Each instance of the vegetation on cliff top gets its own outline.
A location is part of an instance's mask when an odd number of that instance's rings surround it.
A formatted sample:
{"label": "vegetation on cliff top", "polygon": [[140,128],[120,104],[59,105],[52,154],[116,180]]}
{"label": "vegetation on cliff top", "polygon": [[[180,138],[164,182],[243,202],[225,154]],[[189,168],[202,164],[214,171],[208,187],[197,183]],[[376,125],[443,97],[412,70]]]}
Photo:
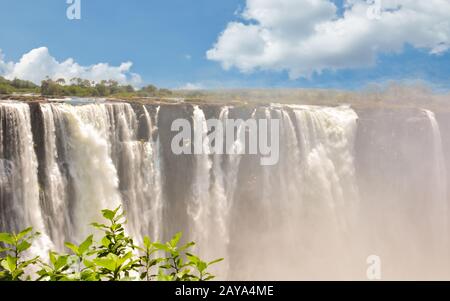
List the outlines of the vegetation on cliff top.
{"label": "vegetation on cliff top", "polygon": [[8,80],[0,76],[0,94],[24,93],[39,93],[39,87],[33,83],[29,81],[19,80],[21,79]]}
{"label": "vegetation on cliff top", "polygon": [[43,80],[39,86],[31,82],[18,79],[8,80],[0,76],[0,94],[10,94],[17,93],[21,94],[28,93],[39,94],[43,96],[53,96],[62,97],[66,96],[89,97],[110,97],[110,96],[127,98],[132,97],[167,97],[172,95],[172,91],[167,89],[159,88],[153,85],[148,85],[139,89],[135,89],[132,85],[120,85],[117,81],[111,80],[103,80],[98,83],[79,78],[74,78],[67,82],[63,79],[54,80],[50,79]]}
{"label": "vegetation on cliff top", "polygon": [[48,98],[57,97],[102,97],[116,100],[133,101],[167,101],[171,103],[179,100],[192,103],[225,104],[246,105],[278,103],[289,104],[316,105],[332,106],[344,104],[357,108],[370,108],[374,107],[391,108],[410,108],[415,107],[439,110],[449,110],[448,105],[450,101],[450,93],[433,91],[430,87],[421,82],[412,83],[392,82],[385,84],[372,84],[359,91],[324,89],[307,89],[297,88],[293,89],[281,88],[253,89],[219,89],[197,90],[176,90],[162,89],[150,84],[138,89],[129,85],[120,85],[117,81],[109,80],[94,82],[79,78],[74,78],[67,82],[63,79],[54,80],[46,79],[38,86],[31,82],[18,79],[8,80],[0,76],[0,99],[13,99],[27,101],[44,101]]}

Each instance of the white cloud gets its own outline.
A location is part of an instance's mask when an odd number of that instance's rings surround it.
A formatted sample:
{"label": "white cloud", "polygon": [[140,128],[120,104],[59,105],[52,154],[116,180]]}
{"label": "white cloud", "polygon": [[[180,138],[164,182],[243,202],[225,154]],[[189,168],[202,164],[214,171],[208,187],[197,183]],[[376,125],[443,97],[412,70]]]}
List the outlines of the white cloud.
{"label": "white cloud", "polygon": [[63,78],[67,81],[76,77],[98,82],[102,80],[115,80],[122,84],[131,84],[135,86],[139,85],[142,81],[139,75],[130,71],[132,64],[131,62],[125,62],[118,66],[111,66],[107,63],[100,63],[88,66],[82,66],[75,62],[72,57],[60,63],[51,55],[46,47],[42,47],[34,49],[23,55],[18,62],[5,62],[4,57],[0,49],[0,75],[8,79],[18,78],[31,81],[38,84],[48,76],[52,79],[56,79]]}
{"label": "white cloud", "polygon": [[[405,45],[409,44],[417,48],[426,49],[431,54],[442,54],[450,49],[450,0],[430,0],[426,1],[408,0],[379,0],[375,1],[355,0],[345,0],[343,16],[337,15],[337,8],[331,0],[247,0],[246,7],[240,16],[245,20],[238,22],[230,22],[212,49],[207,52],[207,58],[221,63],[224,69],[235,67],[244,72],[250,72],[256,70],[287,70],[291,78],[307,77],[325,70],[332,70],[373,66],[379,53],[400,53]],[[373,13],[378,11],[371,3],[380,3],[379,13],[373,18]]]}
{"label": "white cloud", "polygon": [[201,90],[205,89],[203,84],[199,83],[186,83],[186,84],[180,87],[179,86],[179,90]]}

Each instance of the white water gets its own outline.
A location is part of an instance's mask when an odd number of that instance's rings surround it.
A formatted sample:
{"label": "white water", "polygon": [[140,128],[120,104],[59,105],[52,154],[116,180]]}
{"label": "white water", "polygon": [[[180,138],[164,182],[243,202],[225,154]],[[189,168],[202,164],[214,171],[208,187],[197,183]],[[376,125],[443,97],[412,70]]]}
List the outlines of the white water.
{"label": "white water", "polygon": [[74,195],[71,196],[74,202],[73,206],[74,236],[75,241],[82,241],[92,230],[89,223],[100,222],[100,210],[107,208],[115,208],[121,204],[120,196],[118,190],[118,178],[116,169],[110,156],[107,138],[108,132],[107,121],[108,115],[107,108],[103,106],[91,105],[76,107],[68,105],[60,105],[55,107],[63,117],[66,128],[64,143],[67,152],[66,156],[69,173],[72,180]]}
{"label": "white water", "polygon": [[[6,127],[0,122],[0,131],[2,135],[6,135],[12,140],[12,144],[7,146],[9,149],[2,148],[2,155],[9,152],[11,157],[2,159],[10,160],[12,169],[8,175],[7,173],[9,187],[12,192],[11,199],[7,199],[9,207],[8,211],[1,213],[2,225],[5,219],[9,221],[8,229],[15,231],[20,231],[24,229],[23,225],[33,226],[35,231],[42,233],[34,246],[30,249],[32,253],[38,254],[42,256],[46,256],[46,250],[53,246],[47,234],[39,202],[39,190],[37,172],[38,162],[33,148],[34,144],[31,130],[30,115],[29,107],[25,104],[9,103],[1,106],[2,119],[6,120]],[[13,221],[8,217],[14,216]],[[1,205],[4,209],[5,204]]]}
{"label": "white water", "polygon": [[[45,173],[47,176],[45,183],[46,185],[44,189],[44,203],[50,213],[46,216],[44,215],[53,241],[60,249],[63,248],[62,242],[60,238],[65,236],[65,232],[70,226],[65,225],[70,222],[70,220],[67,198],[66,199],[67,191],[67,183],[66,178],[63,177],[58,161],[58,157],[56,137],[57,137],[55,123],[61,116],[54,116],[59,113],[55,108],[55,115],[51,105],[45,104],[41,106],[44,122],[45,162]],[[59,216],[64,218],[53,218]]]}
{"label": "white water", "polygon": [[192,198],[188,204],[187,208],[190,219],[192,236],[195,242],[200,246],[207,245],[212,233],[208,228],[210,224],[212,206],[213,202],[210,202],[210,175],[212,166],[212,162],[209,156],[210,152],[209,145],[209,141],[207,133],[208,130],[205,116],[202,110],[197,106],[195,105],[193,115],[193,125],[195,134],[194,141],[194,149],[196,149],[195,162],[195,170],[192,190]]}
{"label": "white water", "polygon": [[[66,104],[41,104],[38,109],[42,114],[42,124],[32,120],[28,104],[2,103],[0,107],[0,157],[3,170],[0,183],[0,229],[15,230],[31,225],[44,234],[34,252],[41,254],[51,246],[62,250],[64,241],[79,241],[92,231],[89,223],[100,220],[100,210],[121,205],[126,209],[129,222],[126,230],[138,240],[145,234],[156,240],[167,239],[167,228],[176,229],[184,225],[185,239],[197,241],[197,251],[207,260],[225,256],[226,261],[213,271],[222,279],[365,279],[366,257],[380,251],[396,275],[400,274],[391,259],[401,257],[404,251],[409,259],[434,257],[437,261],[446,257],[448,228],[448,201],[446,161],[444,149],[445,133],[433,112],[424,109],[421,124],[427,124],[422,133],[432,144],[401,145],[400,150],[392,145],[384,145],[388,150],[382,159],[391,160],[401,151],[411,156],[410,165],[421,159],[409,149],[420,149],[427,157],[420,170],[429,171],[431,184],[420,189],[428,199],[426,204],[419,204],[420,197],[401,202],[400,186],[415,183],[412,175],[397,167],[392,167],[392,174],[399,173],[404,177],[392,190],[395,197],[371,200],[358,185],[370,170],[358,170],[357,159],[371,150],[373,142],[360,135],[356,144],[360,120],[356,112],[348,107],[330,107],[274,105],[255,109],[246,114],[251,118],[280,119],[280,163],[274,166],[260,166],[258,156],[212,154],[204,109],[193,106],[192,122],[196,138],[193,142],[202,152],[191,157],[191,166],[178,160],[167,169],[165,158],[170,130],[160,126],[159,119],[168,120],[170,109],[161,110],[121,103],[109,103],[74,106]],[[432,228],[431,237],[423,237],[427,231],[391,208],[406,206],[404,212],[418,205],[423,209],[423,223]],[[239,155],[246,146],[245,127],[241,124],[231,148]],[[168,199],[167,192],[183,186],[176,178],[176,174],[189,183],[189,189],[180,192],[180,199]],[[411,251],[393,243],[393,238],[404,236],[413,241],[409,246],[421,247]],[[225,122],[237,108],[221,107],[216,117]],[[37,137],[33,137],[32,126],[42,126],[43,145],[35,145]],[[395,223],[379,223],[374,231],[371,220],[383,220],[384,215],[395,216]],[[414,277],[420,277],[418,262],[416,268],[405,269],[403,276],[415,271]],[[399,129],[391,128],[392,132],[379,132],[380,138],[391,137]],[[429,240],[437,251],[431,254],[425,251]],[[373,232],[381,233],[382,239],[373,243]],[[14,173],[5,172],[5,166],[13,166]],[[34,147],[42,151],[38,161]],[[38,165],[41,171],[46,177],[38,178]]]}
{"label": "white water", "polygon": [[[301,134],[300,141],[303,181],[307,184],[316,188],[312,191],[306,191],[305,199],[316,199],[315,205],[323,208],[321,215],[326,213],[329,219],[336,227],[336,231],[346,231],[348,224],[344,217],[351,216],[348,211],[357,205],[359,199],[355,175],[354,154],[354,138],[356,134],[356,122],[358,117],[352,109],[345,107],[336,108],[301,107],[293,109],[297,119],[299,130]],[[345,210],[347,214],[341,214],[340,210]]]}
{"label": "white water", "polygon": [[[155,241],[159,241],[163,238],[162,231],[162,215],[164,206],[162,192],[162,178],[161,171],[162,167],[161,158],[160,138],[159,133],[156,139],[156,142],[152,140],[152,136],[149,137],[149,141],[145,142],[145,154],[146,154],[144,163],[141,168],[142,170],[142,178],[151,180],[145,185],[145,189],[148,199],[141,199],[147,205],[148,211],[144,211],[144,217],[148,216],[149,217],[145,222],[146,225],[152,225],[152,233],[151,238]],[[148,111],[144,106],[145,118],[151,133],[157,130],[153,125]],[[156,124],[158,123],[159,107],[157,107]],[[141,238],[145,233],[145,229],[142,229],[140,234]],[[140,217],[136,216],[134,217],[137,219]]]}
{"label": "white water", "polygon": [[437,248],[441,249],[447,245],[449,239],[448,236],[449,232],[448,225],[448,211],[447,188],[447,173],[445,167],[445,158],[444,156],[442,138],[440,128],[434,113],[428,110],[423,110],[430,122],[433,137],[432,154],[431,158],[433,167],[433,182],[435,186],[431,200],[433,202],[432,207],[431,222],[433,226],[433,233],[434,237],[433,241],[439,242]]}

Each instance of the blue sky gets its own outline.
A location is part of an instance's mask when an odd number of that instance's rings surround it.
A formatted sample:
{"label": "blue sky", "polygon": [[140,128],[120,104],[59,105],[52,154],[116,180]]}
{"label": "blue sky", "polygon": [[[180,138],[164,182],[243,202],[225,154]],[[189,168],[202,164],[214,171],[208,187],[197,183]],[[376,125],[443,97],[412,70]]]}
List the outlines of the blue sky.
{"label": "blue sky", "polygon": [[[446,90],[450,83],[450,52],[445,51],[437,55],[431,54],[427,47],[417,47],[408,44],[399,51],[377,53],[375,64],[337,68],[325,68],[320,75],[316,72],[309,76],[290,77],[287,68],[269,66],[264,62],[258,62],[249,72],[242,72],[241,61],[230,60],[231,68],[225,71],[220,64],[227,60],[222,53],[214,60],[208,59],[206,53],[212,48],[232,20],[248,24],[255,20],[244,20],[238,15],[246,6],[246,0],[173,0],[155,1],[129,0],[125,1],[111,0],[82,0],[82,20],[68,20],[66,16],[66,0],[0,0],[0,46],[6,62],[18,62],[22,55],[37,47],[47,47],[51,55],[60,62],[72,57],[79,65],[87,66],[103,62],[115,67],[130,60],[133,64],[131,71],[140,75],[143,83],[153,83],[159,86],[174,88],[181,87],[189,83],[207,88],[262,87],[310,87],[352,89],[359,89],[373,82],[384,83],[391,80],[410,81],[420,80],[431,83],[435,89]],[[342,1],[334,1],[338,6],[338,14],[343,12]]]}

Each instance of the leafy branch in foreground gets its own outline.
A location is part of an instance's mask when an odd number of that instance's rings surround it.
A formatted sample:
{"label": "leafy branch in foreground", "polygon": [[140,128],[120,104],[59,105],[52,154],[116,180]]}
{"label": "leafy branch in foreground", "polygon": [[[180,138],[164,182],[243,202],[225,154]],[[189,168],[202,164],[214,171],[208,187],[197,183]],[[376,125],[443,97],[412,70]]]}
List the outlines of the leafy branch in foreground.
{"label": "leafy branch in foreground", "polygon": [[[38,262],[38,257],[30,258],[32,259],[25,260],[23,255],[32,245],[32,240],[41,234],[37,232],[32,232],[32,228],[28,228],[17,234],[11,233],[0,233],[0,242],[5,246],[0,248],[0,254],[5,254],[0,257],[0,280],[13,281],[22,280],[28,267],[34,265]],[[26,280],[30,279],[30,276],[26,276]]]}
{"label": "leafy branch in foreground", "polygon": [[90,235],[79,245],[68,242],[64,244],[70,252],[69,254],[60,254],[53,251],[49,251],[47,263],[38,257],[26,260],[26,251],[32,246],[32,242],[40,233],[32,233],[32,228],[28,228],[18,234],[0,233],[0,245],[5,245],[0,250],[0,280],[13,281],[32,280],[31,271],[41,268],[36,272],[36,280],[41,281],[117,281],[132,280],[187,281],[208,281],[215,277],[207,271],[210,266],[223,260],[218,259],[208,263],[187,251],[195,245],[194,241],[178,247],[182,234],[178,233],[168,243],[152,242],[148,236],[144,237],[142,246],[135,245],[133,239],[126,234],[124,225],[126,224],[125,214],[119,207],[114,210],[102,210],[102,214],[107,223],[93,223],[92,226],[103,234],[99,242],[94,242],[94,235]]}

